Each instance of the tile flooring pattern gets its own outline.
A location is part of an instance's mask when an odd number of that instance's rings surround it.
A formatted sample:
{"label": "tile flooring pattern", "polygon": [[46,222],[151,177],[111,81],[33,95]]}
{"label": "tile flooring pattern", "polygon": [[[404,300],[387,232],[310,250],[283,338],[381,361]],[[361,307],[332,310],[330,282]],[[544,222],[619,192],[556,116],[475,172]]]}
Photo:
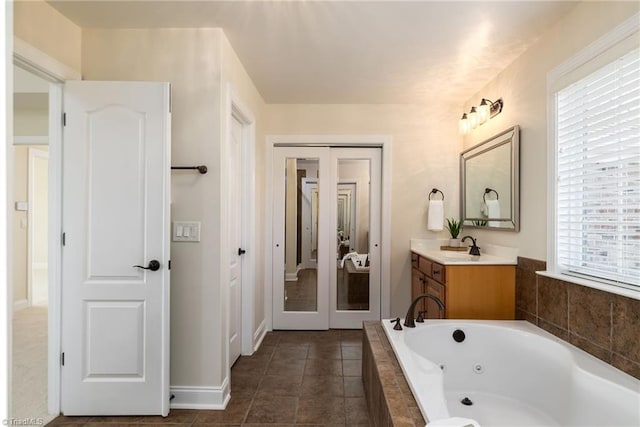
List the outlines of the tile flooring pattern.
{"label": "tile flooring pattern", "polygon": [[86,427],[143,426],[153,424],[172,424],[184,426],[324,426],[370,426],[361,376],[362,367],[362,330],[330,330],[317,332],[301,331],[275,331],[267,334],[258,352],[249,357],[241,357],[231,370],[231,400],[224,411],[192,410],[172,410],[169,417],[59,417],[49,425],[77,427],[81,423]]}

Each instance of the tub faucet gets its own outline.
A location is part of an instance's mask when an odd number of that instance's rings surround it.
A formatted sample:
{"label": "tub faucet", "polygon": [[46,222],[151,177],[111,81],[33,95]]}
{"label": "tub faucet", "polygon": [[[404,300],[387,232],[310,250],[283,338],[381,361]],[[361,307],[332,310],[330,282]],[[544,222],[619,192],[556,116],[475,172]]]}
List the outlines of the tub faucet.
{"label": "tub faucet", "polygon": [[470,236],[466,236],[462,238],[462,242],[463,242],[468,238],[472,240],[472,245],[470,248],[469,254],[472,255],[476,256],[480,256],[480,248],[477,246],[476,241],[477,240]]}
{"label": "tub faucet", "polygon": [[435,301],[441,311],[445,311],[445,306],[443,302],[437,297],[433,295],[427,294],[421,294],[414,299],[409,308],[405,317],[404,326],[412,328],[416,326],[413,316],[414,311],[417,304],[421,299],[426,298],[431,299]]}

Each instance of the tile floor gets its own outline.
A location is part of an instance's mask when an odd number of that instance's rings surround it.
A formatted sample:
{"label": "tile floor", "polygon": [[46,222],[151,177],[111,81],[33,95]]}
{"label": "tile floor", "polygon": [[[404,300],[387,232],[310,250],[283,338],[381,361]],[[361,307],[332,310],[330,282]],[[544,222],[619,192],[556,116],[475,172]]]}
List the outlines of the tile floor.
{"label": "tile floor", "polygon": [[362,330],[330,330],[321,332],[275,331],[267,334],[258,352],[249,357],[241,357],[232,368],[231,379],[231,400],[225,411],[172,410],[168,418],[156,417],[58,417],[49,425],[67,425],[93,427],[100,424],[105,427],[159,424],[227,426],[370,426],[361,378]]}

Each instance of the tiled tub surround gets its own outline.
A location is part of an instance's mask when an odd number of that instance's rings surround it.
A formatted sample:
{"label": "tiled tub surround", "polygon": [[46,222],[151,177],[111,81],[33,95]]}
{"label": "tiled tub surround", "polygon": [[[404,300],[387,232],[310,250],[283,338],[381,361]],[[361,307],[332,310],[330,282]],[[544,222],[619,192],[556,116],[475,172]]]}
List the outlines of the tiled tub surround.
{"label": "tiled tub surround", "polygon": [[640,301],[536,274],[536,271],[546,270],[546,262],[527,258],[519,257],[516,272],[516,318],[528,321],[625,372],[640,379]]}
{"label": "tiled tub surround", "polygon": [[425,423],[414,397],[407,383],[393,351],[379,321],[364,321],[363,334],[362,367],[362,377],[371,425],[378,427],[396,426],[401,427],[423,427]]}

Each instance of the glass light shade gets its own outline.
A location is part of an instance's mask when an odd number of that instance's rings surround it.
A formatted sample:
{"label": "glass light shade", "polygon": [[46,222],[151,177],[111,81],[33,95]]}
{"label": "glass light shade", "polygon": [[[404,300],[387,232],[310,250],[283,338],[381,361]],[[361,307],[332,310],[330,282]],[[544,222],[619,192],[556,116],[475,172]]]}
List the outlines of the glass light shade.
{"label": "glass light shade", "polygon": [[480,105],[477,109],[478,119],[479,124],[481,124],[485,122],[489,119],[490,115],[490,110],[491,104],[485,99],[483,99]]}
{"label": "glass light shade", "polygon": [[474,105],[468,115],[468,116],[470,127],[473,129],[477,127],[479,123],[477,111],[475,106]]}
{"label": "glass light shade", "polygon": [[469,120],[467,119],[467,115],[468,114],[464,113],[459,121],[459,132],[462,134],[466,134],[469,132],[470,128]]}

